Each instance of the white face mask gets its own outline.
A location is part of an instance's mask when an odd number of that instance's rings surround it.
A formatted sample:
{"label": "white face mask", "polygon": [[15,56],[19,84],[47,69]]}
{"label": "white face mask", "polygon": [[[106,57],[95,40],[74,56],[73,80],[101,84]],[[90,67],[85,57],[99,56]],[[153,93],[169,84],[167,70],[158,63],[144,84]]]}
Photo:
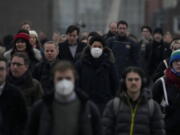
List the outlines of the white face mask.
{"label": "white face mask", "polygon": [[91,48],[91,54],[94,58],[98,58],[102,55],[103,49],[99,48]]}
{"label": "white face mask", "polygon": [[55,92],[59,95],[63,96],[67,96],[71,94],[74,90],[74,86],[73,82],[69,80],[64,79],[56,83],[55,88],[56,91]]}

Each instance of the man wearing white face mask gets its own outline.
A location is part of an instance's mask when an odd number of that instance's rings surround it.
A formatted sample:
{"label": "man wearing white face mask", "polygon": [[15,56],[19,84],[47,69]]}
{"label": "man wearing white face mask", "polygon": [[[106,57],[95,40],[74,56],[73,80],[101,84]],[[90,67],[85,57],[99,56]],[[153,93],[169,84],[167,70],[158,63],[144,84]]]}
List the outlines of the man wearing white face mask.
{"label": "man wearing white face mask", "polygon": [[73,82],[69,80],[65,79],[58,81],[55,86],[55,91],[56,89],[55,93],[55,97],[58,99],[62,100],[63,103],[63,101],[65,102],[69,100],[74,98],[75,97],[74,86]]}
{"label": "man wearing white face mask", "polygon": [[30,120],[28,127],[28,135],[101,135],[100,119],[100,115],[97,107],[90,101],[88,99],[86,95],[78,90],[75,85],[75,82],[77,78],[76,72],[73,66],[70,62],[64,61],[60,61],[62,62],[57,63],[53,70],[54,88],[54,92],[47,96],[41,101],[35,105],[31,115]]}
{"label": "man wearing white face mask", "polygon": [[98,106],[101,112],[102,113],[107,102],[109,100],[114,97],[114,96],[119,85],[118,76],[114,63],[115,63],[114,57],[112,51],[108,48],[105,45],[103,37],[97,35],[91,38],[90,43],[89,41],[90,46],[86,47],[83,51],[81,60],[76,63],[76,67],[78,71],[79,77],[79,81],[78,83],[80,88],[86,92],[89,96],[91,100],[95,102]]}

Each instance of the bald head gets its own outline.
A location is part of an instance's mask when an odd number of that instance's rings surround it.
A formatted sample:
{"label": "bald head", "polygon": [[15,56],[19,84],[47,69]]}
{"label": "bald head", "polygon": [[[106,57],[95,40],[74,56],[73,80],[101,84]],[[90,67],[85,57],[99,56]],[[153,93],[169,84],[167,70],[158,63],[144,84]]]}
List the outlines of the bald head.
{"label": "bald head", "polygon": [[117,31],[117,23],[115,22],[113,22],[109,24],[109,31],[113,33],[116,33]]}

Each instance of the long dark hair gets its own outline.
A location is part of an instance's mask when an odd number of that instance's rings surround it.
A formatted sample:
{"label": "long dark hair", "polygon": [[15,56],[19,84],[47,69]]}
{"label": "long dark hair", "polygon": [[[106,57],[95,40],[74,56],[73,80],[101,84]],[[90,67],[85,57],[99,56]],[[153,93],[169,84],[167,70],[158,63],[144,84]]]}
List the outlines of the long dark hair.
{"label": "long dark hair", "polygon": [[[21,39],[24,41],[25,41],[26,45],[26,50],[25,51],[27,54],[31,62],[32,61],[38,61],[36,57],[35,58],[35,54],[31,45],[29,41],[30,40],[24,40],[26,39],[18,38]],[[14,53],[17,52],[16,45],[16,43],[18,39],[17,39],[13,41],[13,48],[11,54],[12,57]],[[24,33],[20,31],[20,32],[17,33]]]}
{"label": "long dark hair", "polygon": [[131,66],[127,68],[126,68],[123,73],[122,75],[121,84],[120,91],[126,91],[127,89],[125,81],[128,73],[132,72],[136,73],[140,76],[142,81],[142,85],[141,89],[144,89],[146,84],[146,80],[147,82],[144,71],[140,68],[138,67]]}

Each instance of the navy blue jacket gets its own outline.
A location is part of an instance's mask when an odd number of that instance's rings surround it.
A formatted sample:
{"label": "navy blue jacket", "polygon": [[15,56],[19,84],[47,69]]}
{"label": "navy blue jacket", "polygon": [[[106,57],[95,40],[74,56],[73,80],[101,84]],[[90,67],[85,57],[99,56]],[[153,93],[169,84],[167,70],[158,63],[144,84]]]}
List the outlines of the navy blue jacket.
{"label": "navy blue jacket", "polygon": [[111,48],[114,54],[116,63],[116,66],[119,72],[119,75],[120,77],[124,69],[128,67],[129,66],[140,66],[140,61],[139,57],[140,51],[140,47],[136,44],[138,43],[136,43],[127,37],[121,37],[117,36],[112,38],[107,41],[107,46],[108,44],[109,48]]}

